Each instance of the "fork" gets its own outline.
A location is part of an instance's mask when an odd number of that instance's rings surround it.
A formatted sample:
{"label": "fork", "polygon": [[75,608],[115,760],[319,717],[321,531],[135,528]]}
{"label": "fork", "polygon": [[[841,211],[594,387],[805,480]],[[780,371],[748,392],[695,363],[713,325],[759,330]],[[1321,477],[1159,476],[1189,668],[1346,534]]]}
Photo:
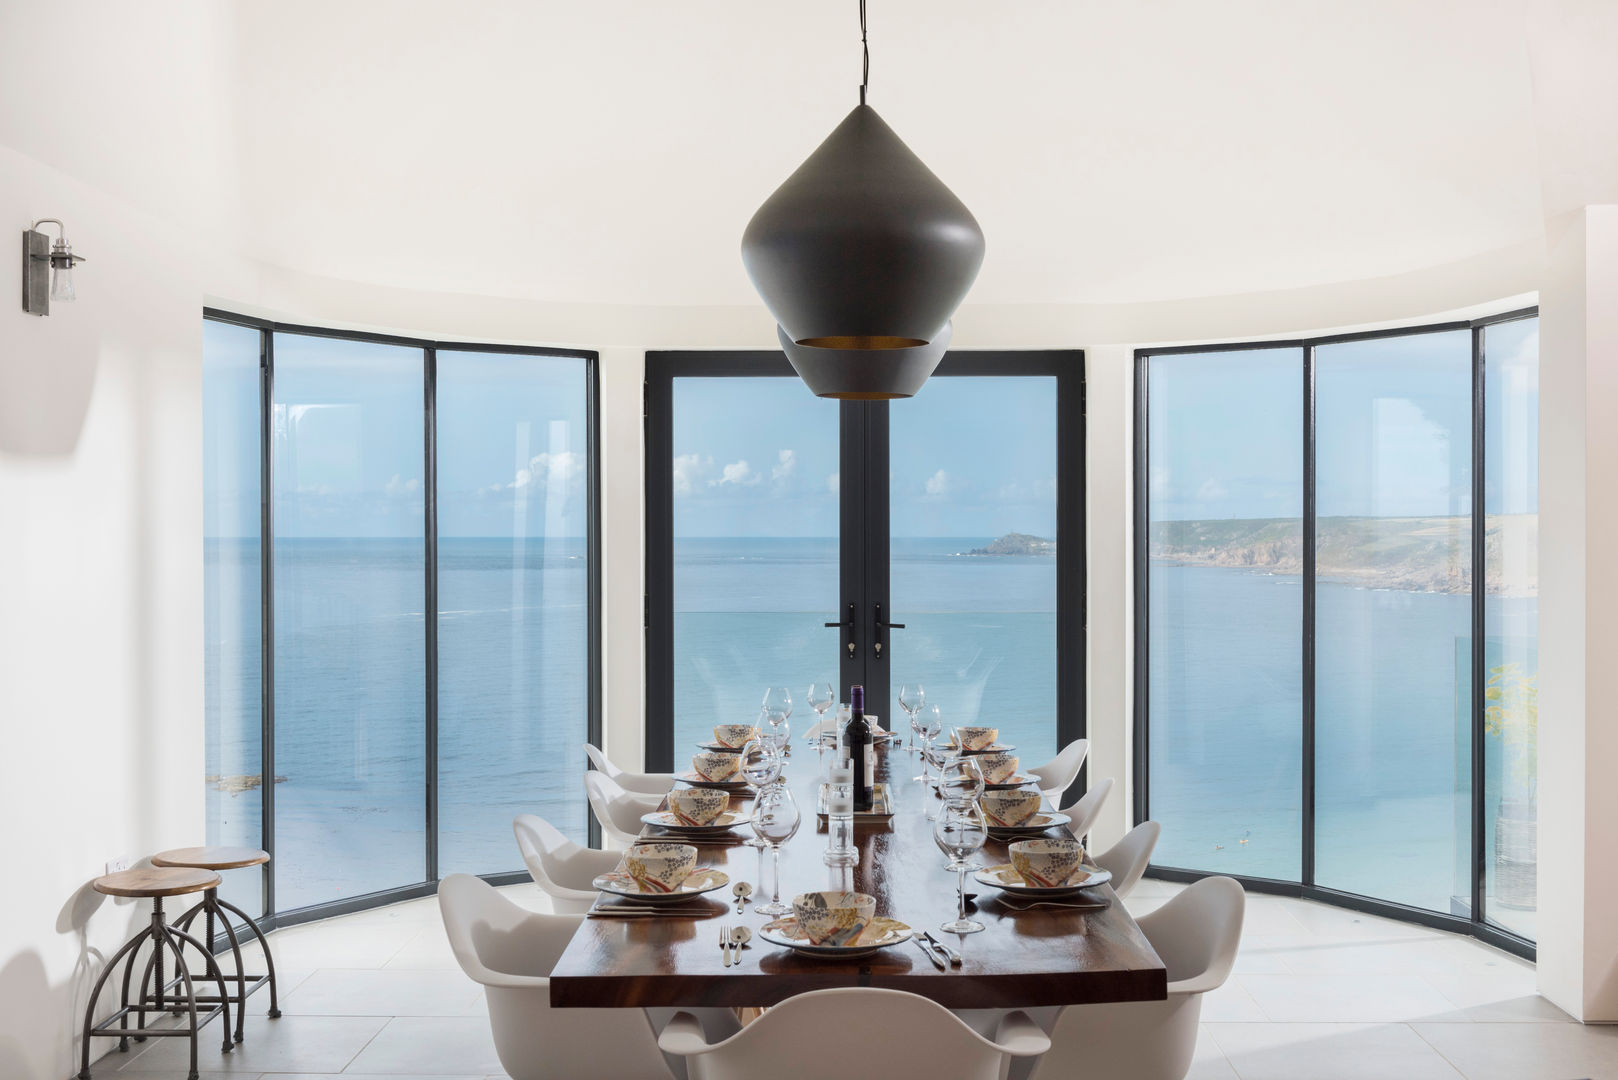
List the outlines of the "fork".
{"label": "fork", "polygon": [[727,968],[731,966],[730,937],[730,930],[728,924],[721,924],[720,931],[720,944],[722,952],[724,966]]}

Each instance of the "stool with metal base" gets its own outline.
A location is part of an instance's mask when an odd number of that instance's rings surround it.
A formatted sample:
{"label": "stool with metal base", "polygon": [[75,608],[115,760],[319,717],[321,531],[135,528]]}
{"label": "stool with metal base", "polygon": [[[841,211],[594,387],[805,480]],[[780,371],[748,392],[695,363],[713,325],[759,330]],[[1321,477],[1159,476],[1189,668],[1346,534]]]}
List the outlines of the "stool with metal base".
{"label": "stool with metal base", "polygon": [[[148,868],[120,871],[94,880],[93,889],[107,895],[152,899],[153,909],[150,924],[115,953],[98,979],[90,995],[86,1011],[80,1080],[90,1080],[90,1046],[92,1036],[118,1036],[120,1051],[127,1051],[130,1036],[141,1042],[147,1037],[188,1037],[191,1043],[189,1080],[197,1080],[197,1038],[201,1028],[217,1015],[222,1015],[225,1032],[222,1053],[232,1051],[229,1005],[222,971],[207,952],[207,975],[219,989],[211,1008],[199,1009],[201,1003],[181,952],[185,943],[202,950],[202,944],[185,932],[165,923],[162,898],[214,889],[221,882],[218,873],[198,869]],[[131,980],[140,945],[149,941],[153,949],[147,970],[156,969],[158,990],[156,1005],[149,1008],[143,986],[141,997],[132,1004],[130,998]],[[101,990],[120,963],[124,964],[120,1010],[98,1024],[94,1024],[94,1013]],[[189,1023],[179,1027],[147,1027],[146,1012],[164,1010],[177,1005],[180,1016],[189,1014]],[[163,974],[165,951],[173,954],[179,976],[173,983],[166,983]],[[127,1020],[132,1013],[137,1017],[133,1027]],[[166,985],[178,988],[165,996]]]}
{"label": "stool with metal base", "polygon": [[[219,898],[217,886],[205,889],[202,900],[174,921],[174,926],[188,933],[199,913],[205,919],[205,933],[202,940],[210,949],[214,946],[216,917],[222,926],[234,960],[235,972],[226,976],[226,981],[235,985],[235,993],[229,996],[230,1003],[237,1006],[235,1042],[243,1041],[246,998],[267,984],[270,995],[269,1018],[280,1018],[274,965],[269,943],[256,922],[239,908]],[[265,864],[271,859],[266,851],[242,847],[209,846],[177,849],[160,853],[151,859],[155,866],[221,871]],[[266,969],[263,975],[246,975],[236,927],[232,926],[230,915],[235,915],[261,946]],[[197,997],[198,1004],[218,1004],[212,996]],[[144,1000],[146,981],[143,976],[142,995]]]}

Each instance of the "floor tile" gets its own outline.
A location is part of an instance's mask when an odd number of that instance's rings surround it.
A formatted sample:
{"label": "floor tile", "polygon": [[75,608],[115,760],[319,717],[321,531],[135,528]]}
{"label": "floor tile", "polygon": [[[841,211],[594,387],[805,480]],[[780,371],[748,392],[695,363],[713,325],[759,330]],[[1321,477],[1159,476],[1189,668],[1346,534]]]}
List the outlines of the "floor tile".
{"label": "floor tile", "polygon": [[324,969],[316,972],[283,1001],[283,1012],[288,1015],[431,1016],[484,1015],[481,988],[459,971]]}
{"label": "floor tile", "polygon": [[486,1074],[499,1071],[501,1067],[495,1051],[488,1019],[484,1017],[430,1018],[395,1018],[359,1054],[348,1071],[355,1073],[398,1074],[431,1073],[456,1074]]}
{"label": "floor tile", "polygon": [[1268,1017],[1238,980],[1233,978],[1217,989],[1204,995],[1201,1004],[1201,1019],[1205,1022],[1239,1022],[1268,1021]]}
{"label": "floor tile", "polygon": [[1442,1054],[1470,1080],[1578,1080],[1582,1078],[1609,1078],[1618,1076],[1618,1027],[1597,1025],[1530,1023],[1422,1023],[1411,1025],[1418,1035]]}
{"label": "floor tile", "polygon": [[1213,1024],[1204,1025],[1242,1080],[1461,1080],[1461,1074],[1406,1025],[1273,1023],[1259,1024]]}
{"label": "floor tile", "polygon": [[1451,1014],[1456,1006],[1420,977],[1411,975],[1244,975],[1237,978],[1270,1020],[1284,1022],[1323,1023],[1395,1023]]}
{"label": "floor tile", "polygon": [[401,969],[452,971],[460,972],[460,967],[451,947],[444,928],[440,925],[421,929],[400,947],[384,966],[387,969]]}
{"label": "floor tile", "polygon": [[1284,960],[1286,950],[1297,947],[1297,939],[1289,937],[1275,937],[1244,933],[1241,940],[1233,971],[1238,974],[1285,974],[1294,973]]}
{"label": "floor tile", "polygon": [[1480,976],[1476,974],[1430,973],[1422,977],[1457,1007],[1454,1017],[1430,1018],[1449,1020],[1517,1022],[1572,1022],[1571,1017],[1537,992],[1533,973]]}
{"label": "floor tile", "polygon": [[[217,1024],[205,1028],[199,1048],[199,1067],[228,1073],[235,1077],[256,1077],[265,1072],[342,1072],[354,1058],[388,1023],[380,1018],[357,1017],[285,1016],[278,1020],[249,1024],[246,1040],[227,1055],[220,1052]],[[120,1074],[155,1073],[170,1077],[185,1076],[189,1040],[169,1039],[153,1043],[121,1068]]]}
{"label": "floor tile", "polygon": [[269,938],[277,965],[289,968],[310,969],[339,967],[362,968],[380,968],[407,943],[422,932],[417,925],[377,925],[350,927],[342,919],[331,922],[305,924],[273,932]]}
{"label": "floor tile", "polygon": [[1215,1039],[1205,1026],[1199,1027],[1199,1034],[1191,1067],[1184,1080],[1241,1080]]}

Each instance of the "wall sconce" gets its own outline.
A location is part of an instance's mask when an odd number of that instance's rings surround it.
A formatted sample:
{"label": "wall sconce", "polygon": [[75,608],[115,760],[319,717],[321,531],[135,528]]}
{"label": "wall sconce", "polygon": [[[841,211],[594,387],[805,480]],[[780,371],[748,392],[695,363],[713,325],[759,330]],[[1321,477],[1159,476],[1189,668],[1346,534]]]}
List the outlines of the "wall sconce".
{"label": "wall sconce", "polygon": [[[59,219],[39,219],[23,235],[23,308],[25,312],[39,316],[49,315],[51,301],[70,302],[76,298],[72,267],[85,259],[73,253],[65,238],[65,227]],[[56,224],[60,235],[54,245],[50,245],[49,236],[37,229],[44,224]]]}

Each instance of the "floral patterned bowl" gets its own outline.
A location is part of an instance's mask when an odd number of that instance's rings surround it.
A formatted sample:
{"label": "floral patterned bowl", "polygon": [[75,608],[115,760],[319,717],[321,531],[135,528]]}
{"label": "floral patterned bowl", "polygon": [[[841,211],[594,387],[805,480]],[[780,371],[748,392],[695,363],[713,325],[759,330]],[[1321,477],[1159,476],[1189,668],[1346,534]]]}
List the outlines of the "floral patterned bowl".
{"label": "floral patterned bowl", "polygon": [[876,904],[874,896],[855,892],[837,891],[802,893],[793,899],[793,910],[798,924],[807,935],[812,945],[842,946],[855,942],[873,918]]}
{"label": "floral patterned bowl", "polygon": [[623,866],[644,893],[669,893],[679,888],[695,869],[698,851],[692,845],[653,842],[633,845],[625,854]]}

